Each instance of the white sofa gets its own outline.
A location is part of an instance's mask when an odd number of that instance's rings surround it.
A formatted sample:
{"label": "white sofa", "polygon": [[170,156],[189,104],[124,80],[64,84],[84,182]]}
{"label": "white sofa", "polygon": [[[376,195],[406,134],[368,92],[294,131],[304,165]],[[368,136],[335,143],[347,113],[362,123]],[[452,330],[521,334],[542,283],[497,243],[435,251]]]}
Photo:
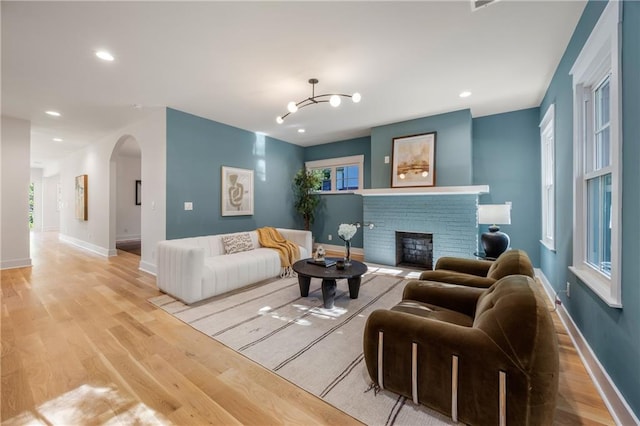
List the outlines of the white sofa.
{"label": "white sofa", "polygon": [[[159,289],[189,304],[267,279],[279,276],[281,271],[281,264],[278,252],[272,249],[261,247],[258,240],[258,234],[256,230],[247,232],[251,238],[254,249],[226,255],[222,237],[226,235],[236,235],[243,232],[160,241],[158,244],[157,284]],[[300,259],[309,258],[312,252],[312,236],[310,231],[296,230],[277,228],[281,235],[300,246]]]}

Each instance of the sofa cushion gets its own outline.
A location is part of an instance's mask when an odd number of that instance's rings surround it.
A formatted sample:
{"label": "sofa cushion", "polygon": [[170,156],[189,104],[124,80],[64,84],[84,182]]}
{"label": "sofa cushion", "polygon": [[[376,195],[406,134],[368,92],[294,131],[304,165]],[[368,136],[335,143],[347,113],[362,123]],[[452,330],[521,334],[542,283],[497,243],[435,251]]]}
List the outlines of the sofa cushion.
{"label": "sofa cushion", "polygon": [[203,294],[207,297],[218,294],[261,281],[268,278],[278,276],[280,272],[280,261],[277,253],[273,250],[265,248],[258,248],[251,251],[240,252],[223,256],[215,256],[204,259],[204,263],[202,279]]}
{"label": "sofa cushion", "polygon": [[471,327],[473,324],[473,320],[471,317],[455,311],[426,303],[410,300],[403,300],[390,310],[408,313],[422,317],[454,324],[467,327]]}
{"label": "sofa cushion", "polygon": [[241,234],[222,235],[222,239],[226,255],[236,253],[252,250],[255,248],[252,240],[249,233],[239,233]]}

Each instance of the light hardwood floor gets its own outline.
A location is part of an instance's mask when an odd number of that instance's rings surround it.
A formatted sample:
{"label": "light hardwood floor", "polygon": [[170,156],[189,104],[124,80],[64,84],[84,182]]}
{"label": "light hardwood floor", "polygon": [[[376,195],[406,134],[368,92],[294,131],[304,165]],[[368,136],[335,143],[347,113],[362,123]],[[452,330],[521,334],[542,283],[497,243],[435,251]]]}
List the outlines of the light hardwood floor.
{"label": "light hardwood floor", "polygon": [[[189,425],[212,424],[360,424],[352,418],[258,365],[189,327],[145,301],[150,297],[160,294],[155,286],[155,278],[138,270],[139,256],[119,251],[119,256],[106,259],[59,241],[56,233],[33,233],[31,248],[33,267],[1,271],[1,420],[3,425],[24,424],[84,425],[89,424],[170,424]],[[556,425],[594,424],[614,424],[612,419],[595,389],[562,325],[554,313],[561,349],[560,396],[556,413]]]}

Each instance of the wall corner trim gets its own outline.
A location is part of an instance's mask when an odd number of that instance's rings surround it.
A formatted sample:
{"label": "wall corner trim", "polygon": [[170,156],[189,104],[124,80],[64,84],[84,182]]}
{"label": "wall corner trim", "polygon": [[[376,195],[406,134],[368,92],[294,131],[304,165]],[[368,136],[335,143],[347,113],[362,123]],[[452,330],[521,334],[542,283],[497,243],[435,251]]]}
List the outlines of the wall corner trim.
{"label": "wall corner trim", "polygon": [[[640,424],[640,422],[600,362],[564,306],[560,305],[557,310],[558,315],[578,353],[586,369],[614,420],[616,424],[623,425]],[[535,275],[541,280],[544,289],[552,304],[555,304],[555,291],[541,269],[535,268]]]}

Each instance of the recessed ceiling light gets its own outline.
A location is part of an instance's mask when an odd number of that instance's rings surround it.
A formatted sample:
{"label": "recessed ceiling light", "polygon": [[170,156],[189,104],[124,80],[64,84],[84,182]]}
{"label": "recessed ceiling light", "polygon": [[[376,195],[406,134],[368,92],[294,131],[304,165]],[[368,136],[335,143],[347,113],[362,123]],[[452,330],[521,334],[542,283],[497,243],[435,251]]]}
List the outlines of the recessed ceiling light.
{"label": "recessed ceiling light", "polygon": [[299,130],[298,128],[298,133],[305,133],[306,130],[302,128],[300,128]]}
{"label": "recessed ceiling light", "polygon": [[471,96],[472,93],[469,91],[464,91],[459,94],[459,97],[464,98]]}
{"label": "recessed ceiling light", "polygon": [[109,52],[105,50],[100,50],[95,52],[95,55],[99,58],[106,61],[112,61],[114,60],[114,56]]}
{"label": "recessed ceiling light", "polygon": [[51,111],[46,111],[46,115],[47,113],[48,115],[58,117],[62,115],[60,113],[56,111],[50,110]]}
{"label": "recessed ceiling light", "polygon": [[57,138],[53,138],[53,141],[57,142],[61,142],[64,140],[61,138],[55,137]]}

